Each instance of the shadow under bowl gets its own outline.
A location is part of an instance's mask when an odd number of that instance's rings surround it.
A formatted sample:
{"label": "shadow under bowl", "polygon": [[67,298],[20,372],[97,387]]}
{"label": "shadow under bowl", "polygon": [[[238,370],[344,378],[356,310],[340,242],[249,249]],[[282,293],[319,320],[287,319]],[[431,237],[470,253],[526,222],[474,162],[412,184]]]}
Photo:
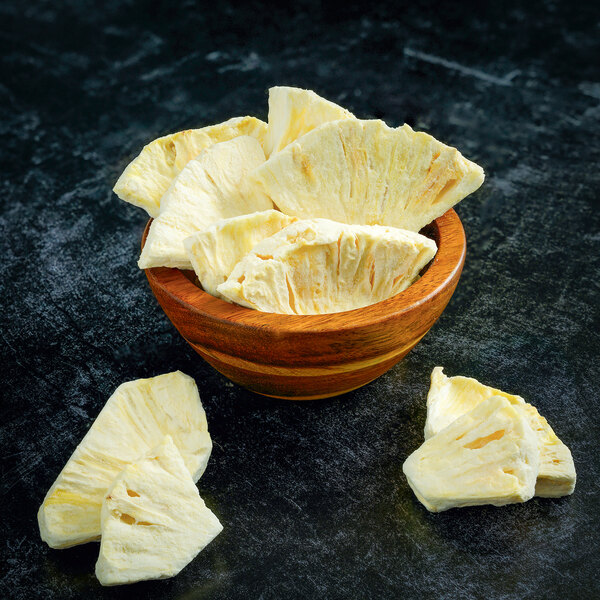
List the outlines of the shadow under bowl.
{"label": "shadow under bowl", "polygon": [[[455,210],[451,209],[420,232],[435,240],[438,250],[432,262],[424,270],[420,279],[396,296],[369,306],[349,311],[319,315],[289,315],[260,312],[223,301],[205,292],[196,284],[194,272],[160,267],[145,270],[151,289],[168,318],[196,352],[218,371],[234,382],[258,394],[293,400],[308,400],[336,396],[363,386],[387,371],[405,356],[422,338],[441,315],[456,287],[464,264],[467,240],[460,220]],[[142,247],[146,241],[151,219],[143,232]]]}

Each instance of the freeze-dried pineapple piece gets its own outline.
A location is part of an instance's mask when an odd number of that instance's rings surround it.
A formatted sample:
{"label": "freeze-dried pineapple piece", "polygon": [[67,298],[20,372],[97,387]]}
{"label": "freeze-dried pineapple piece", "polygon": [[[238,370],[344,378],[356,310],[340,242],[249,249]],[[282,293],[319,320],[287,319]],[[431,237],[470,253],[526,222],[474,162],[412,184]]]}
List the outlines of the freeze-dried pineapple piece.
{"label": "freeze-dried pineapple piece", "polygon": [[511,503],[526,501],[533,497],[540,459],[537,438],[523,414],[503,396],[492,396],[424,442],[422,446],[408,457],[403,466],[403,470],[412,489],[419,500],[429,511],[438,512],[455,507],[489,504],[500,506]]}
{"label": "freeze-dried pineapple piece", "polygon": [[259,193],[247,193],[244,181],[247,174],[265,161],[264,153],[258,141],[250,136],[240,136],[229,141],[215,144],[190,161],[177,177],[163,198],[159,215],[152,223],[138,263],[139,267],[143,269],[163,266],[184,269],[192,268],[183,243],[184,239],[217,221],[240,215],[273,208],[272,201]]}
{"label": "freeze-dried pineapple piece", "polygon": [[232,302],[266,312],[294,314],[313,314],[337,312],[363,307],[386,299],[406,289],[418,276],[420,271],[433,257],[437,249],[435,242],[422,235],[389,227],[349,225],[323,219],[297,221],[255,246],[235,267],[226,282],[217,287],[217,291]]}
{"label": "freeze-dried pineapple piece", "polygon": [[38,522],[42,539],[54,548],[64,548],[98,539],[100,535],[100,510],[104,494],[115,478],[128,464],[142,456],[164,438],[165,434],[171,435],[193,480],[197,481],[205,470],[212,448],[206,418],[195,381],[190,377],[178,371],[151,378],[127,382],[118,387],[106,404],[48,492],[38,512]]}
{"label": "freeze-dried pineapple piece", "polygon": [[217,286],[226,281],[237,263],[262,240],[276,233],[297,219],[275,210],[267,210],[222,220],[184,240],[184,245],[195,272],[205,291],[217,297],[221,297],[217,290]]}
{"label": "freeze-dried pineapple piece", "polygon": [[314,129],[271,157],[249,176],[256,188],[264,192],[284,213],[302,218],[326,218],[350,224],[383,225],[418,231],[480,186],[485,178],[482,168],[466,159],[454,148],[444,145],[428,134],[413,131],[407,124],[394,130],[379,120],[345,119],[326,123]]}
{"label": "freeze-dried pineapple piece", "polygon": [[427,418],[425,428],[425,439],[433,436],[461,416],[472,409],[491,396],[503,396],[523,414],[536,434],[540,452],[540,467],[534,495],[544,497],[557,497],[571,494],[574,490],[576,479],[575,468],[570,450],[557,436],[545,418],[541,416],[535,407],[525,402],[522,397],[510,394],[485,385],[472,378],[457,376],[449,378],[443,373],[442,367],[435,367],[431,375],[431,384],[427,400]]}
{"label": "freeze-dried pineapple piece", "polygon": [[267,131],[264,146],[267,157],[279,151],[295,140],[323,123],[335,120],[356,118],[349,111],[321,97],[312,91],[299,88],[278,86],[269,89],[269,110]]}
{"label": "freeze-dried pineapple piece", "polygon": [[101,512],[101,523],[102,535],[99,556],[96,566],[96,576],[102,585],[115,585],[132,583],[143,580],[168,578],[176,575],[207,545],[222,531],[222,526],[218,519],[204,503],[177,448],[168,434],[160,444],[144,457],[129,465],[120,473],[105,494]]}
{"label": "freeze-dried pineapple piece", "polygon": [[222,123],[202,128],[182,131],[156,139],[144,147],[141,152],[125,169],[112,189],[120,199],[145,209],[151,217],[155,217],[159,214],[161,199],[175,178],[190,160],[194,158],[203,150],[214,144],[232,139],[241,135],[253,136],[262,143],[266,132],[267,124],[253,117],[235,117]]}
{"label": "freeze-dried pineapple piece", "polygon": [[506,398],[513,404],[522,404],[526,401],[519,396],[510,394],[482,384],[475,379],[461,376],[447,377],[443,372],[443,367],[435,367],[431,374],[431,382],[427,400],[427,415],[424,434],[426,439],[436,434],[465,413],[470,411],[484,400],[492,396],[501,396]]}

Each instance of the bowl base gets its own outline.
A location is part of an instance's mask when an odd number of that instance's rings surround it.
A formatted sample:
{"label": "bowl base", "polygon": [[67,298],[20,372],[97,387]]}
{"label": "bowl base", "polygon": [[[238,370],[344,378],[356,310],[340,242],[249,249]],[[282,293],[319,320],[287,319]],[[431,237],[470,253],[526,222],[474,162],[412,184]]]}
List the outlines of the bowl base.
{"label": "bowl base", "polygon": [[322,394],[307,396],[290,396],[269,394],[260,392],[245,388],[252,392],[265,397],[290,401],[307,401],[318,400],[336,397],[356,390],[370,382],[365,383],[345,390]]}

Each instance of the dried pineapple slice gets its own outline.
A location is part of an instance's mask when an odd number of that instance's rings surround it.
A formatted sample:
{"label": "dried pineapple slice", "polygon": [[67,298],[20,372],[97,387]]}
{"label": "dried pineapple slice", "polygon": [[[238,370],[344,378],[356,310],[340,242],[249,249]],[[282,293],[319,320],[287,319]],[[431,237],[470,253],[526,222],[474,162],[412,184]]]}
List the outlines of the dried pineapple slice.
{"label": "dried pineapple slice", "polygon": [[443,372],[442,367],[435,367],[431,375],[431,384],[427,400],[427,418],[425,428],[425,438],[427,439],[440,431],[462,415],[471,410],[490,396],[503,396],[521,412],[537,435],[540,454],[540,467],[536,486],[535,495],[542,497],[558,497],[571,494],[574,490],[576,479],[575,468],[570,450],[557,436],[544,417],[540,415],[535,407],[528,403],[520,396],[512,395],[485,385],[474,379],[460,376],[448,378]]}
{"label": "dried pineapple slice", "polygon": [[431,383],[427,399],[427,415],[424,433],[426,439],[433,436],[461,416],[474,408],[484,400],[492,396],[501,396],[506,398],[513,404],[524,404],[524,399],[519,396],[510,394],[483,384],[472,378],[457,376],[449,378],[443,372],[443,367],[435,367],[431,374]]}
{"label": "dried pineapple slice", "polygon": [[175,576],[207,545],[222,531],[222,526],[217,517],[207,508],[198,491],[172,438],[167,435],[161,443],[143,458],[127,466],[117,477],[105,495],[101,512],[102,534],[99,557],[96,566],[96,576],[102,585],[128,584],[143,580],[165,578]]}
{"label": "dried pineapple slice", "polygon": [[194,481],[198,480],[206,468],[212,447],[206,419],[195,382],[191,377],[177,371],[152,378],[132,381],[120,385],[107,402],[88,432],[73,453],[47,494],[38,512],[38,519],[41,537],[53,548],[64,548],[98,539],[100,535],[100,512],[103,496],[118,473],[153,447],[168,433],[172,436]]}
{"label": "dried pineapple slice", "polygon": [[257,244],[264,239],[276,233],[296,220],[276,210],[266,210],[219,221],[183,241],[189,258],[201,284],[205,291],[217,297],[221,297],[217,290],[217,286],[225,281],[239,261]]}
{"label": "dried pineapple slice", "polygon": [[282,212],[301,218],[326,218],[352,224],[384,225],[417,231],[442,214],[481,185],[485,176],[481,167],[463,157],[456,149],[445,145],[425,133],[415,132],[407,125],[393,130],[379,120],[346,119],[326,123],[311,131],[274,155],[249,176],[255,187],[268,195]]}
{"label": "dried pineapple slice", "polygon": [[430,512],[439,512],[455,507],[489,504],[500,506],[511,503],[527,501],[533,496],[540,458],[536,435],[521,412],[504,397],[492,396],[430,438],[404,461],[403,470],[410,486],[419,500]]}
{"label": "dried pineapple slice", "polygon": [[146,145],[141,152],[125,169],[112,189],[120,199],[145,209],[151,217],[155,217],[159,214],[161,199],[174,179],[191,159],[195,158],[202,150],[214,144],[232,139],[241,135],[253,136],[262,143],[266,132],[267,124],[255,118],[249,116],[233,118],[219,124],[198,129],[183,131],[159,138]]}
{"label": "dried pineapple slice", "polygon": [[354,119],[354,115],[345,109],[319,96],[313,91],[298,88],[281,86],[269,88],[269,110],[267,131],[264,144],[265,154],[268,158],[272,154],[279,151],[298,138],[325,122],[343,119]]}
{"label": "dried pineapple slice", "polygon": [[323,219],[297,221],[258,244],[235,267],[226,282],[217,287],[217,291],[231,301],[260,311],[293,314],[313,314],[337,312],[363,307],[386,299],[404,290],[417,278],[420,271],[433,257],[437,249],[435,242],[419,234],[388,227],[349,225]]}
{"label": "dried pineapple slice", "polygon": [[215,144],[190,161],[174,181],[162,200],[160,215],[152,222],[147,239],[137,265],[143,269],[163,266],[190,270],[192,266],[184,247],[184,239],[217,221],[240,215],[273,208],[271,201],[263,195],[246,193],[244,186],[245,176],[265,160],[262,148],[257,140],[248,136],[240,136],[229,141]]}

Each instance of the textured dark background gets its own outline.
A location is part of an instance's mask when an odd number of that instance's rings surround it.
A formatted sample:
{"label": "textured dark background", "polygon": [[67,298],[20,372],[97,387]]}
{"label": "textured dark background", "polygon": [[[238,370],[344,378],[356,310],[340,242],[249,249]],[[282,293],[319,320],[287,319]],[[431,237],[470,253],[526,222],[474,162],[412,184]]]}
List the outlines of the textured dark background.
{"label": "textured dark background", "polygon": [[[413,2],[401,10],[396,2],[329,8],[313,2],[274,5],[222,3],[72,2],[0,3],[0,141],[1,453],[1,538],[0,598],[456,598],[519,599],[600,597],[598,406],[599,347],[600,187],[600,11],[597,3],[495,3],[491,6]],[[275,83],[309,87],[364,117],[376,117],[430,132],[484,166],[488,176],[483,188],[459,206],[469,245],[464,273],[449,307],[425,339],[400,364],[371,385],[338,399],[297,404],[260,398],[234,386],[201,361],[166,320],[136,263],[145,214],[110,193],[117,176],[146,142],[166,133],[249,113],[266,119],[266,89]],[[224,532],[175,579],[102,590],[93,574],[97,544],[61,551],[51,550],[39,540],[35,513],[49,486],[118,383],[176,369],[195,376],[208,416],[215,449],[199,490],[225,526]],[[400,470],[403,461],[422,441],[429,372],[441,364],[449,375],[464,374],[524,396],[538,407],[573,451],[579,479],[574,496],[557,500],[540,499],[501,509],[487,507],[428,514],[413,496]]]}

